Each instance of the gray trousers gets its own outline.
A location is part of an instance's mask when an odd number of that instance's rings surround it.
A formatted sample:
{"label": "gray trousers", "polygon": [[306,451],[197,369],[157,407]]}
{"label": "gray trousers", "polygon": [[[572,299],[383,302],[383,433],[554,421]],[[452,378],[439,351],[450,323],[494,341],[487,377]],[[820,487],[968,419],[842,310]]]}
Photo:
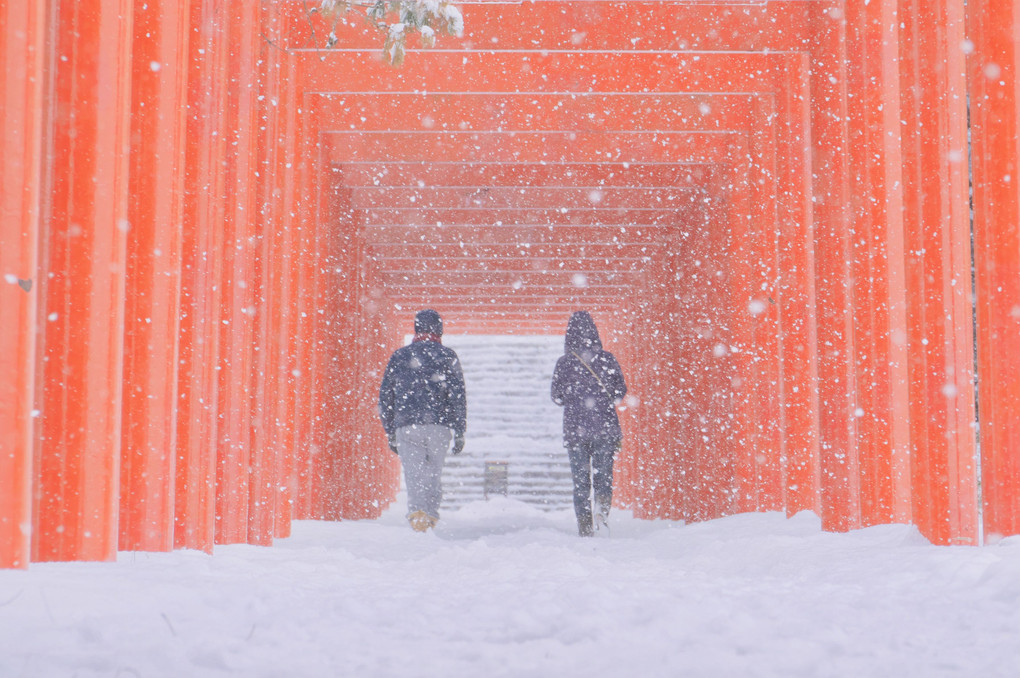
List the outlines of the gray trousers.
{"label": "gray trousers", "polygon": [[441,475],[446,456],[453,438],[453,431],[445,426],[434,424],[419,424],[396,429],[396,444],[403,469],[408,493],[408,513],[423,511],[433,518],[439,518],[439,509],[442,499]]}

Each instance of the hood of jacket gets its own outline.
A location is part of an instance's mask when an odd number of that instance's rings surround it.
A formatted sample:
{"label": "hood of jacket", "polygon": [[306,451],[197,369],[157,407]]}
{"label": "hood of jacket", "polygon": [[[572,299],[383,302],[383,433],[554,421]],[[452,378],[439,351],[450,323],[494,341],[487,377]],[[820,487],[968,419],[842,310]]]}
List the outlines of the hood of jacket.
{"label": "hood of jacket", "polygon": [[596,325],[590,314],[586,311],[578,311],[573,313],[569,320],[565,335],[565,353],[575,352],[584,356],[586,360],[590,360],[592,355],[602,350],[602,345]]}

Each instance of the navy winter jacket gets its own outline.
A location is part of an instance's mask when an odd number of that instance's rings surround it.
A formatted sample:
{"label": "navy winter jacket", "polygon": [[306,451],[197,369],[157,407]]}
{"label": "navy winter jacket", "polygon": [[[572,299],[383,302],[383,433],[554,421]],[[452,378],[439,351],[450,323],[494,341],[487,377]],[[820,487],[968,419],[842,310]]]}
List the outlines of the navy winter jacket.
{"label": "navy winter jacket", "polygon": [[466,395],[462,369],[455,351],[436,341],[429,339],[417,341],[394,352],[389,361],[381,384],[379,396],[379,411],[383,426],[388,435],[395,433],[397,429],[415,424],[438,424],[453,429],[457,435],[463,435],[466,427]]}
{"label": "navy winter jacket", "polygon": [[627,390],[620,366],[613,354],[603,349],[594,320],[586,311],[573,313],[569,321],[565,338],[565,351],[556,364],[551,389],[553,402],[564,407],[563,428],[565,446],[573,446],[585,439],[602,438],[618,442],[623,440],[615,405],[626,395]]}

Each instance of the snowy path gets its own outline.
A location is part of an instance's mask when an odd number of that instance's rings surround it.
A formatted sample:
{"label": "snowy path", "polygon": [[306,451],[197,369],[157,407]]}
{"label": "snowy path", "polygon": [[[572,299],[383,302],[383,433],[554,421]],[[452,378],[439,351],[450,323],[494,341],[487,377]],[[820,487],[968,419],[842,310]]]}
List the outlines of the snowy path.
{"label": "snowy path", "polygon": [[122,553],[117,563],[36,563],[27,571],[0,571],[0,677],[156,677],[530,677],[571,678],[769,676],[774,677],[1016,678],[1020,673],[1020,537],[982,548],[930,546],[909,526],[884,526],[847,534],[823,534],[814,515],[748,514],[697,525],[637,521],[617,511],[612,540],[577,539],[570,511],[543,511],[513,500],[498,499],[447,512],[436,534],[414,534],[405,525],[400,501],[377,522],[295,523],[294,536],[269,549],[243,545],[217,547],[214,558],[198,552]]}

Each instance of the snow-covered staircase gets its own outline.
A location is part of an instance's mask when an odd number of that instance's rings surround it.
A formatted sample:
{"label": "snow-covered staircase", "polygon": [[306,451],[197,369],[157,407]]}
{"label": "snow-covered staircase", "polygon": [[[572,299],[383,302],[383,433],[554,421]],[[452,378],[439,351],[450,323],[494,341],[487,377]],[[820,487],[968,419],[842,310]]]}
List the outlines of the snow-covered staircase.
{"label": "snow-covered staircase", "polygon": [[445,335],[442,342],[457,351],[462,364],[467,389],[468,419],[465,449],[459,456],[448,455],[443,474],[444,508],[455,508],[484,497],[484,474],[486,461],[507,461],[509,496],[546,508],[564,508],[572,505],[570,469],[566,451],[562,446],[562,410],[550,400],[550,384],[556,361],[563,351],[562,336]]}

